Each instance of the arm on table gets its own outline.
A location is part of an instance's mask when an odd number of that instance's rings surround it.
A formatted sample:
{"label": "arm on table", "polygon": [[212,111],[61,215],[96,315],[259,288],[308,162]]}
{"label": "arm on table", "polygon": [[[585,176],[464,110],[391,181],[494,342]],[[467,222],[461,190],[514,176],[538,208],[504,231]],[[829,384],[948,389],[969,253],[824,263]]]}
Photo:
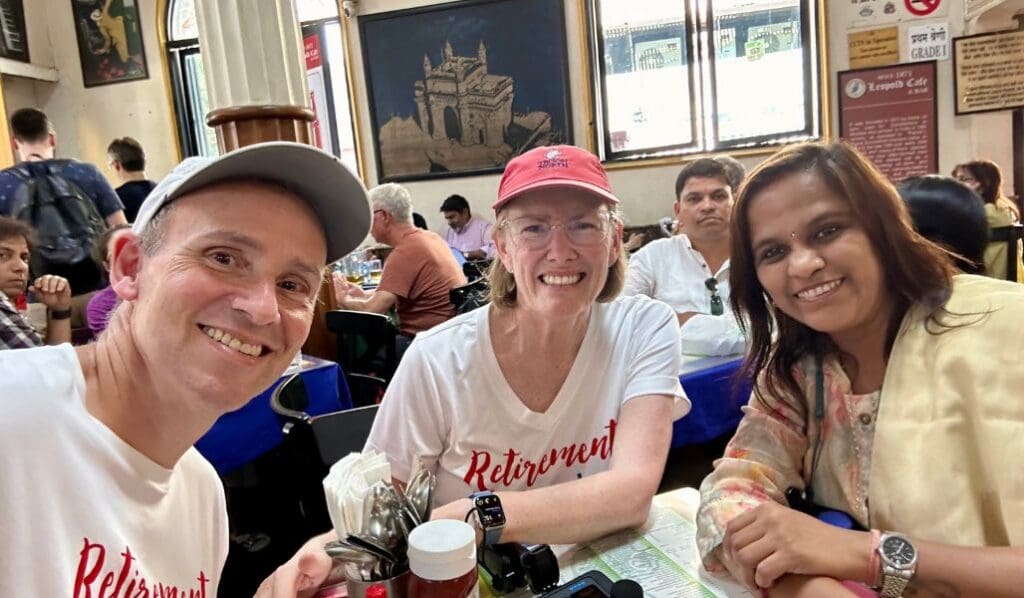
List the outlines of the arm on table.
{"label": "arm on table", "polygon": [[736,578],[750,587],[754,587],[753,570],[739,563],[722,545],[730,521],[760,505],[771,502],[786,505],[784,491],[791,486],[802,489],[801,463],[808,446],[808,439],[804,434],[806,410],[801,406],[766,397],[771,404],[767,406],[754,396],[744,409],[744,417],[721,459],[716,462],[714,471],[701,483],[701,503],[697,513],[697,545],[705,566],[710,570],[726,569]]}
{"label": "arm on table", "polygon": [[[722,546],[725,552],[745,567],[754,567],[756,586],[770,588],[780,587],[793,588],[803,587],[789,578],[848,580],[877,587],[881,582],[877,559],[873,560],[871,533],[839,529],[806,515],[768,502],[730,521]],[[937,597],[968,596],[1007,597],[1017,595],[1024,583],[1024,547],[964,547],[917,541],[918,563],[916,574],[903,595]],[[803,595],[789,593],[780,589],[779,595]]]}
{"label": "arm on table", "polygon": [[[638,527],[647,520],[652,499],[658,488],[671,439],[673,398],[665,395],[649,395],[634,398],[623,405],[616,431],[613,455],[609,470],[588,477],[543,488],[518,492],[498,492],[505,510],[507,522],[501,538],[501,542],[564,544],[588,541],[627,527]],[[472,506],[468,498],[455,501],[434,510],[433,518],[463,519]]]}
{"label": "arm on table", "polygon": [[380,314],[386,314],[397,303],[397,296],[387,291],[379,290],[369,292],[364,292],[361,296],[357,296],[351,293],[338,296],[338,304],[345,309],[357,311],[368,312]]}

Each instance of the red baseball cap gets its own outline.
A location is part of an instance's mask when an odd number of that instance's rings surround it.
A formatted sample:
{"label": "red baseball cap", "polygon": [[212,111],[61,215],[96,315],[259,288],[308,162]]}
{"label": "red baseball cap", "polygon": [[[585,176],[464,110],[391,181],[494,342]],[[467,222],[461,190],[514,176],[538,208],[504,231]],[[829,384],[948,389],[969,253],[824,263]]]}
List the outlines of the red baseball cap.
{"label": "red baseball cap", "polygon": [[597,157],[584,149],[567,145],[537,147],[514,158],[506,166],[499,186],[498,197],[492,207],[496,213],[509,201],[527,192],[556,187],[567,187],[580,189],[590,193],[613,205],[617,205],[619,201],[612,192],[606,173]]}

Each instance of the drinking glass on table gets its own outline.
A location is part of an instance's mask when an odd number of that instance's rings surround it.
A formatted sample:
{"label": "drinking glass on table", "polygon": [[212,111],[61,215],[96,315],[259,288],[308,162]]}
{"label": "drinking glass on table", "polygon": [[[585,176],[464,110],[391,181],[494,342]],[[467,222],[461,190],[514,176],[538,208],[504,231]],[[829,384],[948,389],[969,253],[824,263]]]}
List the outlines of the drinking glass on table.
{"label": "drinking glass on table", "polygon": [[379,284],[382,274],[382,261],[379,259],[369,259],[370,271],[370,278],[369,282],[372,284]]}
{"label": "drinking glass on table", "polygon": [[358,255],[354,254],[351,254],[343,259],[345,277],[348,282],[355,284],[361,284],[363,281],[363,274],[361,265],[361,261]]}

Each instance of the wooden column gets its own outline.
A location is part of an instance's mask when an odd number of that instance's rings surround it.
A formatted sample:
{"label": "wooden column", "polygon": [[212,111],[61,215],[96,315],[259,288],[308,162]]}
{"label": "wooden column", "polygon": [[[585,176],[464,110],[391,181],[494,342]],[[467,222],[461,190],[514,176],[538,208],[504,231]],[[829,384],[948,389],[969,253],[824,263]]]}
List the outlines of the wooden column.
{"label": "wooden column", "polygon": [[[287,141],[310,143],[314,114],[310,107],[300,26],[293,0],[195,0],[204,73],[211,110],[206,119],[217,135],[219,148],[222,153],[260,142]],[[304,352],[336,361],[336,342],[333,334],[326,329],[324,312],[336,306],[328,284],[323,284],[309,337],[303,348]]]}

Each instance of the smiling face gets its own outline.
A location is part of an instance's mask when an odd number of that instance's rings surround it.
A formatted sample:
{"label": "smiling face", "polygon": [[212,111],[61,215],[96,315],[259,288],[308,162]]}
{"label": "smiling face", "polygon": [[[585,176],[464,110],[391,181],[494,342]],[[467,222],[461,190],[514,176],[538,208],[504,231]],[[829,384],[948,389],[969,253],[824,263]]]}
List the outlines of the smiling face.
{"label": "smiling face", "polygon": [[0,290],[12,301],[26,289],[28,279],[30,251],[26,239],[21,235],[0,239]]}
{"label": "smiling face", "polygon": [[[601,199],[580,190],[555,188],[531,192],[513,200],[500,213],[496,247],[498,256],[505,268],[514,274],[518,307],[547,315],[567,316],[581,314],[590,308],[605,286],[609,268],[619,257],[621,250],[621,235],[605,204]],[[544,232],[550,228],[547,240],[543,243]]]}
{"label": "smiling face", "polygon": [[673,207],[681,231],[695,242],[728,239],[730,221],[734,202],[730,186],[727,182],[715,177],[692,176],[688,178]]}
{"label": "smiling face", "polygon": [[163,235],[151,255],[143,255],[137,275],[114,283],[121,297],[133,303],[130,323],[133,339],[155,383],[182,389],[183,396],[191,396],[203,404],[195,407],[221,413],[238,407],[267,388],[285,369],[308,336],[326,255],[326,242],[322,228],[308,204],[286,190],[269,184],[250,182],[227,182],[199,190],[173,202],[164,216]]}
{"label": "smiling face", "polygon": [[816,173],[802,172],[786,176],[769,185],[749,200],[748,213],[753,258],[758,279],[779,310],[812,329],[830,335],[839,346],[844,336],[868,331],[885,335],[893,303],[883,288],[884,273],[880,262],[862,225],[856,220],[848,202],[831,190]]}

